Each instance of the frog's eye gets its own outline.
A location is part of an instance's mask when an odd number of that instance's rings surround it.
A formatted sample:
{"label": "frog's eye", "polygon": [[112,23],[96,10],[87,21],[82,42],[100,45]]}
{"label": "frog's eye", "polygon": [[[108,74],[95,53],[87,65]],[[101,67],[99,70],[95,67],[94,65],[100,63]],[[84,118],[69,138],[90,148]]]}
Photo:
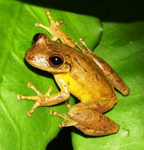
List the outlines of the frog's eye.
{"label": "frog's eye", "polygon": [[51,67],[58,68],[62,66],[64,62],[64,58],[59,54],[52,54],[49,58],[49,63]]}
{"label": "frog's eye", "polygon": [[41,34],[42,33],[38,33],[34,35],[33,38],[32,44],[35,44],[39,38]]}

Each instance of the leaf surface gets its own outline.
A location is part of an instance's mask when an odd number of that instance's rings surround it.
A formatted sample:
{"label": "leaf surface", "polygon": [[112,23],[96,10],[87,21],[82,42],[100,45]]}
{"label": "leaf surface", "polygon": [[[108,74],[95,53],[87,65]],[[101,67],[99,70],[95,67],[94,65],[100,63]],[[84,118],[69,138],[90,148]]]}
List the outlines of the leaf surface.
{"label": "leaf surface", "polygon": [[[49,22],[43,8],[17,1],[12,0],[4,1],[0,0],[0,11],[1,15],[0,22],[0,33],[1,37],[0,44],[0,52],[1,56],[0,63],[0,107],[1,111],[0,120],[0,138],[1,140],[0,149],[10,149],[25,150],[36,149],[38,150],[45,149],[47,145],[50,141],[56,137],[60,129],[58,123],[62,122],[62,119],[58,117],[53,117],[49,115],[50,109],[63,113],[66,113],[68,109],[67,108],[64,103],[56,106],[50,107],[41,107],[36,110],[31,118],[27,116],[27,111],[31,109],[34,104],[34,101],[28,101],[24,100],[20,102],[16,99],[17,94],[28,95],[36,95],[33,91],[27,87],[27,82],[32,82],[34,86],[44,94],[47,90],[51,84],[54,88],[51,94],[57,93],[59,90],[51,74],[32,67],[24,60],[25,54],[28,48],[30,48],[33,36],[37,33],[48,33],[40,28],[34,26],[34,23],[38,21],[45,25],[49,26]],[[100,20],[92,17],[68,12],[51,9],[52,15],[55,20],[65,20],[66,25],[62,27],[65,31],[73,36],[70,37],[79,41],[80,35],[84,37],[86,40],[90,40],[90,35],[94,35],[94,40],[89,44],[92,48],[100,39],[102,30]],[[86,19],[89,19],[90,22],[93,22],[93,26],[96,30],[89,35],[90,30],[91,30],[90,26],[86,23]],[[70,101],[71,104],[74,104],[74,100],[71,96]],[[83,34],[79,33],[83,32]]]}

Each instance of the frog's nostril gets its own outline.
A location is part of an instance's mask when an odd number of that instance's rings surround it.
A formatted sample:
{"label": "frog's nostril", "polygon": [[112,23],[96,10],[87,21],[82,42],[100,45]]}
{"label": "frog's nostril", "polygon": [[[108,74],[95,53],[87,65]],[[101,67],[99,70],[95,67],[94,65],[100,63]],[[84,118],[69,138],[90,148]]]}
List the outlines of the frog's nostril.
{"label": "frog's nostril", "polygon": [[28,56],[30,57],[26,57],[26,60],[33,60],[35,58],[32,56]]}

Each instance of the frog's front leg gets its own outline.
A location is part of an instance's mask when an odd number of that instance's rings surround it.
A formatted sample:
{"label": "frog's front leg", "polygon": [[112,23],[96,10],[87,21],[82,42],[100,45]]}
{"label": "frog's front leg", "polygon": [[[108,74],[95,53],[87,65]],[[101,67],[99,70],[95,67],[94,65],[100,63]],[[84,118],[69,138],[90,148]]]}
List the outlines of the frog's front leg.
{"label": "frog's front leg", "polygon": [[52,18],[51,13],[49,9],[45,9],[45,11],[47,15],[50,22],[50,27],[45,26],[42,24],[38,22],[35,23],[35,25],[45,29],[46,30],[52,35],[52,39],[51,40],[55,41],[59,39],[60,39],[60,41],[64,44],[70,45],[69,46],[74,48],[75,47],[74,40],[70,39],[70,37],[64,32],[60,29],[60,24],[63,24],[64,26],[65,22],[61,20],[59,21],[54,21],[53,16]]}
{"label": "frog's front leg", "polygon": [[44,95],[40,92],[30,83],[28,83],[28,87],[32,89],[37,95],[38,96],[24,96],[19,94],[17,95],[17,99],[20,101],[25,99],[30,100],[36,101],[37,102],[33,105],[32,109],[27,112],[28,116],[30,116],[31,117],[36,108],[40,107],[41,106],[50,106],[58,104],[68,99],[70,95],[70,94],[67,89],[65,84],[63,84],[65,83],[61,84],[60,89],[61,87],[61,92],[55,94],[50,96],[50,94],[53,89],[53,88],[51,85],[48,90]]}
{"label": "frog's front leg", "polygon": [[85,134],[87,135],[96,136],[101,136],[117,133],[119,129],[119,125],[118,125],[113,121],[107,117],[100,113],[103,112],[104,112],[108,110],[112,107],[113,104],[109,104],[109,102],[105,100],[106,101],[101,100],[100,101],[92,102],[79,103],[71,107],[70,107],[68,103],[69,109],[68,114],[63,114],[55,112],[51,110],[50,113],[51,115],[55,115],[63,118],[64,120],[64,122],[59,124],[60,127],[74,126]]}

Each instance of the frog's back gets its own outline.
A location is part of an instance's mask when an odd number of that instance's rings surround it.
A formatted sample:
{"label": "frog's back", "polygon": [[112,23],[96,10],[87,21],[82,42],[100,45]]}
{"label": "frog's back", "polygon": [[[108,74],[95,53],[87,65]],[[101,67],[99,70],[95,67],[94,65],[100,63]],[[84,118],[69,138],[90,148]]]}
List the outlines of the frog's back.
{"label": "frog's back", "polygon": [[[109,99],[116,98],[114,90],[111,84],[107,79],[100,68],[99,67],[90,57],[72,48],[69,48],[69,49],[65,51],[65,58],[67,58],[65,63],[67,63],[69,64],[71,69],[70,70],[68,74],[66,76],[66,80],[68,80],[69,91],[80,100],[83,101],[91,101],[108,98]],[[61,53],[63,51],[62,49]]]}

